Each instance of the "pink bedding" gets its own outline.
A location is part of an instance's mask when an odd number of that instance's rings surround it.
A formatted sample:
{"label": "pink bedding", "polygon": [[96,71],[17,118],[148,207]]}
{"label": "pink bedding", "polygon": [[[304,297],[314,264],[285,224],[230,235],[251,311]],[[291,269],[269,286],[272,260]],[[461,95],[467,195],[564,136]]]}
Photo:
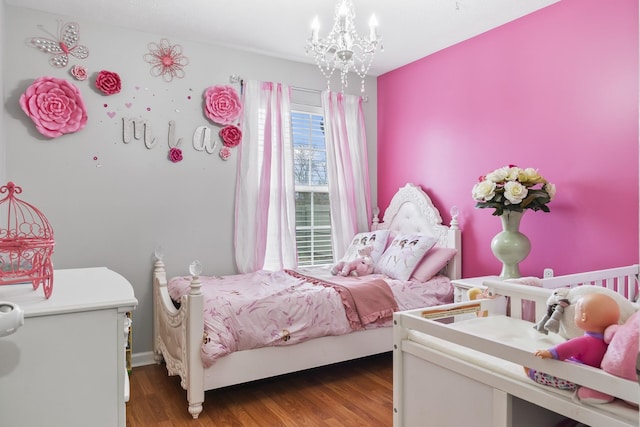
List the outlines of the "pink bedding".
{"label": "pink bedding", "polygon": [[[425,283],[393,280],[381,275],[375,274],[358,278],[343,278],[331,275],[328,268],[300,268],[296,277],[283,271],[272,272],[264,271],[240,275],[201,277],[205,304],[204,323],[208,338],[202,347],[202,357],[205,367],[209,366],[218,358],[235,351],[271,346],[293,344],[322,336],[346,334],[362,327],[371,328],[389,326],[392,320],[381,321],[374,301],[365,302],[369,306],[363,310],[360,327],[348,318],[343,299],[336,287],[355,282],[384,280],[393,295],[398,311],[449,303],[453,302],[453,291],[449,279],[443,276],[437,276]],[[191,276],[172,278],[168,284],[168,292],[174,300],[179,301],[182,295],[188,294]],[[375,292],[383,296],[386,292],[382,284],[377,283]],[[318,279],[331,282],[320,286]],[[304,276],[311,276],[313,280],[305,280]]]}
{"label": "pink bedding", "polygon": [[288,274],[314,284],[331,287],[336,290],[341,297],[346,316],[353,331],[365,328],[369,324],[391,318],[398,307],[390,287],[384,279],[375,278],[371,276],[359,277],[332,277],[330,281],[304,275],[297,271],[285,270]]}

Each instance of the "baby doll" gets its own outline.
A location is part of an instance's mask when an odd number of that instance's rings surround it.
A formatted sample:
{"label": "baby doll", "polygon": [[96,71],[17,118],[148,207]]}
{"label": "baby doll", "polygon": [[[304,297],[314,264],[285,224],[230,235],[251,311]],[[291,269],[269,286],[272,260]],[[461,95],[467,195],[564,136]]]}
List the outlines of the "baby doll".
{"label": "baby doll", "polygon": [[[608,346],[604,340],[604,331],[608,326],[619,323],[620,311],[618,305],[614,299],[601,293],[592,293],[582,296],[576,303],[574,322],[577,327],[585,331],[584,335],[564,342],[546,350],[537,350],[534,354],[542,359],[551,358],[559,360],[568,360],[599,368]],[[576,385],[572,382],[524,367],[525,371],[530,378],[538,383],[566,390],[576,390]]]}

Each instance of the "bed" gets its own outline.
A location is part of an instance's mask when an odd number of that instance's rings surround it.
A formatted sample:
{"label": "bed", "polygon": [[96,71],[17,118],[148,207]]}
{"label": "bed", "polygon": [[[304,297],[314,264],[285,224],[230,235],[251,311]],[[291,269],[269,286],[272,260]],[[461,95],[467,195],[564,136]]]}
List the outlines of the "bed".
{"label": "bed", "polygon": [[[483,282],[491,298],[459,302],[437,307],[394,313],[394,426],[436,426],[441,427],[467,425],[494,426],[560,426],[575,421],[594,427],[639,426],[640,388],[637,380],[626,379],[592,367],[566,362],[540,359],[532,355],[535,350],[547,348],[564,340],[559,334],[538,332],[530,320],[523,320],[523,305],[535,302],[535,319],[541,319],[546,311],[546,301],[553,289],[563,287],[592,291],[613,292],[619,295],[630,317],[637,315],[638,305],[628,301],[637,301],[639,265],[541,279],[542,287],[529,286],[508,281],[490,280]],[[589,404],[577,398],[576,393],[537,384],[524,375],[523,365],[615,397],[611,403]],[[637,339],[629,349],[634,369],[638,351]],[[505,314],[505,306],[508,302],[509,311]]]}
{"label": "bed", "polygon": [[[340,288],[311,282],[317,277],[341,286],[338,277],[328,273],[329,267],[277,272],[258,272],[245,275],[218,277],[176,276],[168,280],[162,259],[157,259],[154,264],[153,281],[154,315],[154,353],[157,362],[165,361],[169,375],[180,375],[182,387],[187,391],[188,411],[196,419],[202,410],[205,391],[391,351],[393,332],[391,311],[387,320],[383,319],[341,332],[329,331],[329,335],[297,337],[295,333],[287,331],[270,345],[262,347],[250,344],[247,349],[231,343],[225,351],[208,350],[212,340],[217,341],[222,334],[211,329],[228,319],[217,322],[208,317],[211,312],[222,311],[220,307],[228,303],[208,295],[213,287],[233,292],[233,287],[246,280],[254,280],[257,275],[257,288],[284,286],[282,294],[297,286],[291,285],[292,280],[302,280],[300,287],[312,292],[329,292],[327,299],[345,301]],[[418,185],[406,184],[394,195],[380,222],[376,215],[372,221],[370,233],[388,234],[389,246],[405,235],[431,236],[435,244],[426,254],[436,251],[448,251],[451,255],[446,263],[428,283],[437,279],[441,295],[431,305],[445,304],[453,301],[453,290],[450,281],[461,276],[461,232],[458,226],[456,209],[452,208],[452,220],[449,226],[443,226],[441,216],[429,197]],[[419,269],[417,265],[410,280],[388,280],[387,275],[379,273],[345,280],[385,280],[397,300],[399,289],[416,288],[419,281],[413,279]],[[343,319],[351,323],[343,304],[339,304],[333,317]],[[401,301],[396,301],[397,310],[404,310],[414,298],[405,296]],[[251,311],[265,305],[257,297]],[[207,306],[204,302],[213,300],[219,305]],[[386,249],[379,259],[385,259]],[[220,341],[229,342],[223,336]]]}

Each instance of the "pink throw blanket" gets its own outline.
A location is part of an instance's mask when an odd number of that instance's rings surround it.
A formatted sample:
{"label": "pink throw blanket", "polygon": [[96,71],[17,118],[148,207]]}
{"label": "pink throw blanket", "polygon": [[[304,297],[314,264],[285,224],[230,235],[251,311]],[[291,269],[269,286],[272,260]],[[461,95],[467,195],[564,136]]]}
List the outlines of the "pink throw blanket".
{"label": "pink throw blanket", "polygon": [[387,319],[392,317],[394,312],[398,310],[398,305],[388,284],[382,279],[368,279],[365,277],[335,277],[341,283],[329,282],[312,277],[290,270],[284,270],[290,275],[318,285],[334,288],[340,295],[351,327],[355,330],[363,329],[367,325],[378,321]]}

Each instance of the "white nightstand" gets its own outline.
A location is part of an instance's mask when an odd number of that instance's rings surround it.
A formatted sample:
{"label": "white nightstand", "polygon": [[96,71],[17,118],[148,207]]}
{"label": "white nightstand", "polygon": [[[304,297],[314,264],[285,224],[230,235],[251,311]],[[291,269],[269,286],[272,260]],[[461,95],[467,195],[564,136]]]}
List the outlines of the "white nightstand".
{"label": "white nightstand", "polygon": [[[474,288],[487,289],[482,283],[486,280],[500,280],[498,276],[492,275],[490,276],[484,276],[460,279],[458,279],[451,281],[454,288],[454,302],[461,302],[468,301],[468,289]],[[504,304],[501,308],[499,305],[496,309],[498,314],[506,314],[507,301],[505,297],[501,296],[497,298],[504,300]],[[456,316],[456,321],[464,320],[472,317],[473,315]]]}
{"label": "white nightstand", "polygon": [[454,302],[462,302],[468,300],[467,291],[472,288],[477,287],[483,289],[486,287],[481,284],[486,280],[499,280],[499,276],[481,276],[477,277],[458,279],[451,281],[454,288]]}

